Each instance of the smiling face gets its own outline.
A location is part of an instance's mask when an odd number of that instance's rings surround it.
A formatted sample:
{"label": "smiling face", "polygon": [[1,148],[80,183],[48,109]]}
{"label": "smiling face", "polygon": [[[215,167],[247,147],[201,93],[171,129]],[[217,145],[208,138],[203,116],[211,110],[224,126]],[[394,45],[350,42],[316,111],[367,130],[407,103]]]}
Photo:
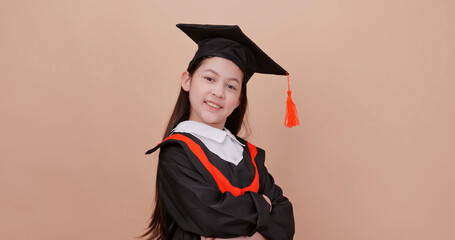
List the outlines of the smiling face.
{"label": "smiling face", "polygon": [[182,88],[189,93],[189,98],[191,106],[190,111],[189,120],[197,121],[223,130],[227,117],[239,106],[243,76],[243,72],[238,66],[231,61],[220,57],[211,57],[204,60],[197,70],[190,76],[188,72],[182,73]]}

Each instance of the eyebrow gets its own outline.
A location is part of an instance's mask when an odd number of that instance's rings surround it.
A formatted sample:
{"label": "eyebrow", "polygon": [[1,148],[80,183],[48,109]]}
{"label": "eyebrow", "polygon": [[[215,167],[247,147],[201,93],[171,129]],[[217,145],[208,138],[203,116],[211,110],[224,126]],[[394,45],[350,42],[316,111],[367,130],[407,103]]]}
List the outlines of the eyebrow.
{"label": "eyebrow", "polygon": [[[207,69],[203,71],[206,71],[211,72],[217,76],[220,76],[219,73],[218,73],[215,71],[211,69]],[[240,83],[240,82],[237,78],[233,77],[227,79],[232,80],[233,80],[237,82],[239,85]]]}

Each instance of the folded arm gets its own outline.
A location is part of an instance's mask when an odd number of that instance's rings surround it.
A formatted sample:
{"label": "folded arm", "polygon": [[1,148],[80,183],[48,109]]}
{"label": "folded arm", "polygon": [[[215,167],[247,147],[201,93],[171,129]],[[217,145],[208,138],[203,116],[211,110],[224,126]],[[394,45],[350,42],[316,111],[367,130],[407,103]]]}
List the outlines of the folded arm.
{"label": "folded arm", "polygon": [[202,236],[224,238],[244,236],[251,236],[255,233],[261,230],[265,230],[269,224],[270,210],[270,206],[261,194],[250,192],[244,194],[237,197],[228,192],[221,193],[215,184],[209,184],[199,168],[195,166],[195,162],[190,159],[180,145],[171,143],[161,148],[157,180],[157,184],[159,196],[167,212],[174,221],[185,231],[191,232]]}

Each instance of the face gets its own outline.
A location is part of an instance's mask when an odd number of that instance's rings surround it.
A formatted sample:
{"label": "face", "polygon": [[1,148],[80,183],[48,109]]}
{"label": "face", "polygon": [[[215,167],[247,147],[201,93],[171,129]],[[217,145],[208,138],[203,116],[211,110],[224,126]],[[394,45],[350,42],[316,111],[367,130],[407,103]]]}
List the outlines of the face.
{"label": "face", "polygon": [[197,70],[196,70],[191,77],[187,71],[182,74],[182,88],[189,93],[189,98],[191,106],[189,120],[197,121],[223,130],[227,117],[240,105],[240,97],[243,78],[243,73],[241,69],[231,61],[220,57],[212,57],[204,60]]}

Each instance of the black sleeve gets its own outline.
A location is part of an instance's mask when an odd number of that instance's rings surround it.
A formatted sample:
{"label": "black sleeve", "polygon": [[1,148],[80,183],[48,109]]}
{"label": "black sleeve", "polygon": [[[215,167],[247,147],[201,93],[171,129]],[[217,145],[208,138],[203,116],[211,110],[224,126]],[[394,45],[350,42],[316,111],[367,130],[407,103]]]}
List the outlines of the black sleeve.
{"label": "black sleeve", "polygon": [[250,236],[256,232],[265,229],[269,223],[270,211],[270,207],[261,194],[251,192],[235,197],[229,192],[221,193],[217,186],[212,183],[207,182],[207,178],[196,163],[190,159],[181,145],[174,143],[170,143],[161,147],[158,169],[157,180],[158,193],[167,213],[177,225],[185,231],[208,237],[228,238],[242,236]]}
{"label": "black sleeve", "polygon": [[292,240],[295,232],[295,225],[292,206],[291,202],[284,196],[281,188],[277,185],[276,185],[272,176],[267,170],[264,164],[265,156],[261,156],[261,154],[265,154],[264,150],[258,149],[257,165],[260,176],[260,188],[259,192],[269,197],[272,203],[272,207],[271,216],[267,225],[267,227],[259,231],[267,240]]}

